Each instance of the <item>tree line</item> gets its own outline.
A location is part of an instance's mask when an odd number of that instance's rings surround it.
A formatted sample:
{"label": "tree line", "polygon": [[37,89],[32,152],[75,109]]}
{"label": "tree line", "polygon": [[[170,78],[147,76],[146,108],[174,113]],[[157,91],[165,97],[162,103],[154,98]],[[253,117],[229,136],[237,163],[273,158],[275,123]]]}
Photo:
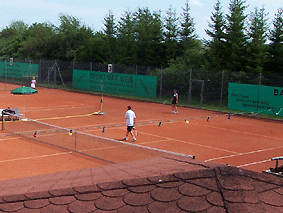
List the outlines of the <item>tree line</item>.
{"label": "tree line", "polygon": [[210,39],[206,40],[199,39],[196,33],[194,19],[190,14],[190,6],[187,0],[180,15],[171,5],[165,15],[161,16],[161,11],[152,11],[148,8],[139,8],[135,11],[125,11],[118,21],[111,10],[103,19],[104,26],[102,30],[96,31],[81,23],[79,19],[70,15],[60,14],[60,24],[57,28],[53,23],[34,23],[29,26],[22,21],[14,21],[7,27],[2,29],[0,33],[0,57],[4,59],[12,57],[17,58],[55,60],[120,64],[135,65],[143,65],[167,68],[168,72],[175,70],[199,69],[212,72],[223,71],[242,71],[252,73],[262,73],[283,74],[283,9],[279,7],[270,25],[264,7],[255,9],[248,15],[244,14],[247,8],[246,0],[230,0],[228,15],[222,12],[221,0],[217,0],[210,18],[206,32]]}

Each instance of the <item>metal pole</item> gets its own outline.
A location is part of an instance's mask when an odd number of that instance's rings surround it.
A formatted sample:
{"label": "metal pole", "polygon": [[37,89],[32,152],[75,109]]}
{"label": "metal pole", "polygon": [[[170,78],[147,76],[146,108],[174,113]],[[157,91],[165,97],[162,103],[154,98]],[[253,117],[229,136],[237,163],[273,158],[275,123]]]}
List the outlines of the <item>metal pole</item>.
{"label": "metal pole", "polygon": [[258,91],[257,104],[257,111],[259,111],[259,107],[260,95],[261,79],[262,73],[260,73],[259,83],[258,87]]}
{"label": "metal pole", "polygon": [[29,69],[30,73],[29,72],[30,76],[32,76],[33,78],[32,73],[32,64],[30,59],[30,66],[29,68],[30,70]]}
{"label": "metal pole", "polygon": [[42,68],[41,59],[40,59],[39,63],[39,67],[38,80],[37,78],[38,83],[41,83],[41,72]]}
{"label": "metal pole", "polygon": [[4,111],[2,110],[1,114],[2,112],[2,130],[4,130]]}
{"label": "metal pole", "polygon": [[201,88],[200,101],[201,107],[201,109],[203,105],[203,101],[204,87],[204,80],[201,80],[202,87]]}
{"label": "metal pole", "polygon": [[223,93],[224,79],[225,72],[223,71],[222,72],[221,88],[220,101],[220,110],[221,110],[223,98]]}
{"label": "metal pole", "polygon": [[188,102],[188,106],[190,106],[191,102],[191,98],[192,84],[192,69],[190,69],[190,73],[189,86]]}
{"label": "metal pole", "polygon": [[135,72],[136,76],[135,74],[136,78],[135,84],[136,90],[136,98],[138,95],[138,81],[137,83],[138,79],[137,75],[138,71],[138,65],[136,65],[136,74]]}
{"label": "metal pole", "polygon": [[7,67],[6,63],[6,59],[5,61],[5,92],[7,89],[7,68],[6,65]]}
{"label": "metal pole", "polygon": [[261,85],[262,77],[262,73],[260,73],[259,84],[260,85]]}
{"label": "metal pole", "polygon": [[160,101],[161,103],[162,93],[162,79],[163,75],[162,77],[163,73],[163,69],[161,66],[161,70],[160,83]]}
{"label": "metal pole", "polygon": [[92,62],[90,62],[90,71],[92,71]]}
{"label": "metal pole", "polygon": [[54,88],[56,85],[56,75],[58,68],[57,62],[55,60],[55,63],[53,67],[54,69]]}

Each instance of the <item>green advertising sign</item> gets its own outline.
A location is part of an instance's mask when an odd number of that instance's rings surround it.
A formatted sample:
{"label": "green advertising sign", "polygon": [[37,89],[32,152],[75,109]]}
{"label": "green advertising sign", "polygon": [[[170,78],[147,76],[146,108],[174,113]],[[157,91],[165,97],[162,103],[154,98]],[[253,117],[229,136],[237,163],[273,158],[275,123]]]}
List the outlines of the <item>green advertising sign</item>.
{"label": "green advertising sign", "polygon": [[228,96],[228,108],[238,110],[249,112],[253,112],[266,114],[283,116],[283,88],[257,85],[241,84],[233,83],[229,83]]}
{"label": "green advertising sign", "polygon": [[157,77],[153,76],[143,76],[139,75],[123,74],[103,72],[91,71],[79,70],[73,69],[73,87],[75,88],[101,92],[112,93],[135,96],[155,98],[156,96],[157,81]]}
{"label": "green advertising sign", "polygon": [[20,63],[14,62],[11,66],[9,62],[0,62],[0,76],[2,77],[13,78],[32,77],[38,76],[38,64]]}

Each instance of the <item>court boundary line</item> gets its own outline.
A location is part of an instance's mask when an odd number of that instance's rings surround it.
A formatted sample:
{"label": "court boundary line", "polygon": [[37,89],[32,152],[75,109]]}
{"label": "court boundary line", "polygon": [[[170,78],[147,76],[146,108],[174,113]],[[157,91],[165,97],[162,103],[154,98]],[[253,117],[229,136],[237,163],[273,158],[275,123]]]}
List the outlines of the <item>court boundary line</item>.
{"label": "court boundary line", "polygon": [[[243,134],[242,133],[259,137],[264,137],[272,139],[282,140],[281,138],[273,137],[271,137],[263,135],[251,133],[251,134],[247,132],[243,132],[236,130],[232,130],[224,128],[215,127],[206,125],[201,125],[199,126],[204,126],[209,128],[209,127],[218,129],[222,130],[231,131],[241,134]],[[173,140],[181,142],[186,142],[178,139],[174,139],[162,136],[152,134],[143,132],[142,133],[139,129],[139,133],[147,134],[149,135],[166,138],[168,140]],[[187,142],[185,143],[189,143],[193,145],[202,146],[204,147],[219,150],[215,147],[206,146],[198,144],[196,144],[191,142]],[[96,129],[101,128],[103,127],[101,126],[97,126],[96,128],[90,129],[86,129],[86,131],[96,131]],[[238,155],[238,153],[238,152],[231,151],[223,149],[219,149],[220,151],[230,152],[234,153]],[[111,127],[109,128],[117,129],[121,129],[121,127],[119,126],[114,126],[116,127]],[[149,124],[145,124],[145,126],[148,125],[154,125],[151,123],[147,123]],[[256,152],[257,150],[255,151],[250,151],[252,152]],[[176,122],[180,122],[181,121],[176,121]],[[239,153],[240,156],[242,154],[240,153]],[[174,123],[176,123],[175,122],[171,122]],[[104,126],[107,127],[107,125]],[[198,125],[200,124],[195,124]],[[235,155],[230,155],[233,156]]]}
{"label": "court boundary line", "polygon": [[[196,125],[211,128],[228,131],[237,133],[242,134],[251,135],[259,137],[263,137],[276,140],[283,141],[283,138],[273,137],[259,134],[242,131],[223,128],[215,126],[210,126],[202,124],[195,123],[191,123],[188,125]],[[109,128],[122,127],[122,126],[126,127],[126,124],[120,124],[110,123],[108,124],[103,124],[82,126],[70,127],[67,128],[75,130],[77,129],[81,130],[82,129],[86,129],[87,131],[91,131],[95,129],[104,128],[102,127]],[[145,121],[149,121],[146,123],[137,123],[135,127],[140,126],[155,125],[159,123],[161,121],[151,120],[142,120]],[[172,123],[183,122],[184,119],[175,119],[177,120],[172,120],[162,121],[168,123]]]}
{"label": "court boundary line", "polygon": [[[196,144],[192,142],[180,140],[179,139],[175,139],[163,136],[151,134],[152,133],[146,133],[139,130],[139,133],[146,134],[152,136],[163,138],[166,139],[161,141],[177,141],[182,143],[186,143],[197,146],[213,149],[226,152],[237,153],[237,152],[221,149],[214,147],[207,146],[199,144]],[[97,131],[93,129],[91,130],[88,129],[87,131]],[[151,142],[145,142],[143,143],[140,144],[149,143],[153,143]],[[121,129],[121,127],[117,127],[119,128],[114,128],[117,129]],[[182,154],[181,152],[180,154]]]}
{"label": "court boundary line", "polygon": [[266,138],[280,140],[280,141],[282,140],[283,142],[283,139],[275,137],[272,137],[264,135],[253,133],[242,131],[237,130],[233,130],[225,128],[216,127],[214,126],[210,126],[198,124],[194,124],[192,125],[196,125],[208,127],[222,130],[234,132],[239,133],[248,134],[246,135],[251,135],[259,137],[264,137]]}
{"label": "court boundary line", "polygon": [[0,141],[13,140],[22,138],[20,137],[15,137],[13,138],[0,138]]}
{"label": "court boundary line", "polygon": [[245,167],[249,166],[263,163],[269,162],[272,160],[268,159],[270,160],[266,160],[255,162],[250,163],[237,166],[235,167],[242,168],[240,167]]}
{"label": "court boundary line", "polygon": [[[268,151],[280,148],[283,148],[283,146],[278,146],[280,147],[272,147],[272,148],[256,150],[248,152],[240,153],[239,153],[232,151],[220,149],[220,151],[223,151],[236,153],[236,154],[228,156],[226,156],[215,158],[207,159],[209,160],[204,160],[204,162],[214,161],[215,160],[224,159],[232,157],[236,157],[244,155],[248,155],[250,154]],[[202,146],[204,145],[197,144],[191,143],[193,142],[188,142],[177,139],[173,139],[168,137],[161,136],[143,132],[139,130],[139,133],[145,134],[158,137],[164,138],[165,140],[156,141],[144,142],[140,144],[146,144],[163,142],[170,141],[178,141],[180,142],[187,143],[198,146]],[[253,165],[270,161],[271,160],[264,160],[262,161],[261,161],[250,163],[245,164],[237,166],[235,167],[244,167],[246,166]],[[254,133],[249,134],[248,132],[243,132],[236,130],[232,130],[230,131],[235,131],[237,133],[246,133],[249,135],[258,136],[256,137],[261,137],[261,135],[257,134],[252,134]],[[282,139],[274,137],[264,136],[267,138],[282,140]],[[228,131],[229,131],[231,130],[230,129],[215,127],[213,127],[221,130],[224,129]],[[86,131],[97,131],[97,128],[93,128],[95,129],[86,129]],[[204,146],[204,147],[218,150],[218,148],[214,147]],[[112,127],[112,129],[123,129],[120,127]],[[151,123],[147,124],[145,125],[154,125]],[[212,126],[202,125],[206,127],[210,127]]]}
{"label": "court boundary line", "polygon": [[72,154],[73,152],[71,151],[69,152],[63,152],[52,154],[38,156],[28,157],[22,158],[18,158],[6,160],[1,160],[0,163],[10,162],[24,160],[28,160],[30,159],[41,158],[55,156],[63,155]]}
{"label": "court boundary line", "polygon": [[207,162],[208,162],[216,160],[224,159],[228,158],[237,157],[239,156],[252,154],[257,153],[268,151],[274,150],[275,149],[279,149],[283,148],[283,146],[278,146],[280,147],[276,147],[265,149],[256,150],[248,152],[236,154],[235,155],[225,156],[216,158],[212,158],[204,161]]}
{"label": "court boundary line", "polygon": [[207,146],[199,144],[197,144],[187,141],[189,142],[177,139],[174,139],[167,137],[156,135],[149,133],[141,132],[139,129],[139,133],[145,134],[157,137],[163,138],[171,141],[174,140],[172,141],[177,141],[183,143],[185,143],[193,145],[202,147],[206,148],[213,149],[220,151],[235,153],[238,153],[236,152],[227,150],[221,149],[214,147]]}

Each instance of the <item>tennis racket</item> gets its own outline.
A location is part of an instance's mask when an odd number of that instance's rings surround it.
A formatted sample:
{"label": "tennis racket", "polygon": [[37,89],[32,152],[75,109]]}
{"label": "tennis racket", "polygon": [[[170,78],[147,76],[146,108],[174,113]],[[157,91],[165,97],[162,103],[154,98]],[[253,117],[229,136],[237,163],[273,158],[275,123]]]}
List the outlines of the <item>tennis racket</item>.
{"label": "tennis racket", "polygon": [[166,100],[162,103],[165,104],[169,102],[169,100]]}
{"label": "tennis racket", "polygon": [[133,131],[133,133],[136,137],[138,134],[138,130],[137,132],[136,127],[132,127],[134,128],[132,129]]}

